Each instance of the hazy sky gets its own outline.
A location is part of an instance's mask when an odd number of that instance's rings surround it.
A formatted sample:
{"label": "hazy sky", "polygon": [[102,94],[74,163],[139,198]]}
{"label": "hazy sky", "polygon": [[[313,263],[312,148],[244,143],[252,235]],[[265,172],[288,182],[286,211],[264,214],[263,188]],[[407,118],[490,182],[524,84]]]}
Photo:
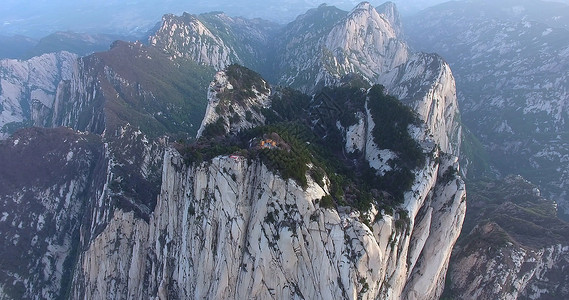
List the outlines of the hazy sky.
{"label": "hazy sky", "polygon": [[[166,13],[179,14],[183,12],[198,13],[213,11],[222,11],[234,16],[259,17],[282,23],[288,22],[307,10],[318,6],[325,1],[319,0],[242,0],[238,1],[224,0],[106,0],[94,1],[90,0],[0,0],[0,35],[7,35],[21,34],[36,37],[40,37],[56,31],[68,30],[82,32],[129,33],[138,34],[160,21],[161,16]],[[404,15],[446,0],[394,0]],[[327,5],[334,5],[345,10],[349,10],[362,1],[342,0],[326,1]],[[379,5],[386,1],[375,1],[370,1],[374,5]]]}

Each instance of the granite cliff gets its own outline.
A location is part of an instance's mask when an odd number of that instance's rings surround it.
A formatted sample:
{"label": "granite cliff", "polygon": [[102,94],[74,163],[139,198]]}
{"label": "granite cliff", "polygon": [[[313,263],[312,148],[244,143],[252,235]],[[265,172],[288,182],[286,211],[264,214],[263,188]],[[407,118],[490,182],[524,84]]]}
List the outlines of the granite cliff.
{"label": "granite cliff", "polygon": [[[262,30],[263,22],[228,17],[222,14],[166,16],[149,44],[116,42],[110,50],[74,60],[72,72],[53,81],[50,109],[37,125],[48,127],[68,126],[75,136],[94,135],[97,152],[87,158],[95,183],[88,190],[81,185],[85,197],[70,217],[74,230],[69,242],[55,234],[66,245],[54,263],[45,267],[69,263],[73,274],[61,273],[46,288],[46,297],[97,298],[231,298],[237,295],[244,298],[339,298],[436,299],[442,292],[451,251],[461,229],[466,207],[464,183],[457,171],[460,139],[454,81],[448,65],[436,55],[412,54],[400,36],[402,27],[391,3],[376,9],[364,2],[348,13],[326,5],[312,10],[281,29]],[[0,295],[7,298],[40,298],[39,289],[50,276],[39,279],[29,274],[2,273]],[[33,190],[63,190],[57,198],[39,192],[29,197],[38,203],[63,202],[67,183],[31,182]],[[288,131],[293,122],[302,131],[320,137],[309,141]],[[8,233],[16,226],[15,211],[0,220]],[[15,135],[2,143],[7,156],[18,150]],[[50,228],[58,228],[67,218],[43,216]],[[21,247],[15,234],[6,236],[16,243],[6,244],[5,254]],[[257,148],[256,141],[274,140],[276,149]],[[274,75],[265,80],[258,74],[235,63]],[[68,206],[55,205],[55,216],[64,216]],[[30,222],[30,237],[43,230]],[[290,158],[294,170],[279,162],[282,157]],[[20,201],[11,193],[3,198],[6,203]],[[53,154],[67,157],[71,152],[66,148]],[[321,153],[327,144],[332,151],[328,156]],[[270,81],[300,89],[269,85]],[[245,40],[242,32],[253,32]],[[188,141],[198,132],[199,139]]]}

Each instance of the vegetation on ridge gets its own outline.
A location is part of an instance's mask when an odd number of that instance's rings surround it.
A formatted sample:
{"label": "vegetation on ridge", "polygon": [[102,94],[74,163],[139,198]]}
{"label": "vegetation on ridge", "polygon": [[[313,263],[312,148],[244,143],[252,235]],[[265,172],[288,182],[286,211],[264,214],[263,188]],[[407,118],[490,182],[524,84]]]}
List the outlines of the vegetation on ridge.
{"label": "vegetation on ridge", "polygon": [[[250,107],[250,109],[261,110],[266,118],[266,125],[242,131],[234,135],[224,135],[223,121],[212,123],[205,128],[203,136],[197,142],[190,145],[178,145],[178,149],[185,158],[187,163],[201,163],[219,155],[237,155],[250,159],[259,159],[270,169],[278,173],[285,179],[294,179],[301,187],[306,187],[308,183],[307,175],[324,187],[324,175],[328,176],[330,196],[321,199],[321,206],[328,207],[348,205],[363,211],[368,210],[373,204],[390,212],[403,201],[404,193],[410,189],[414,179],[413,170],[423,165],[425,161],[425,155],[419,145],[409,134],[409,126],[421,124],[415,113],[392,96],[386,95],[382,86],[377,85],[368,90],[363,82],[355,80],[350,84],[334,88],[326,87],[313,98],[289,88],[279,88],[271,97],[271,108]],[[398,155],[390,161],[392,170],[381,176],[369,164],[362,152],[347,153],[344,148],[345,143],[342,132],[337,123],[345,128],[358,123],[358,115],[365,115],[366,101],[376,126],[373,132],[374,140],[381,149],[389,149]],[[244,100],[237,94],[247,93],[247,87],[258,85],[258,74],[233,64],[228,69],[230,83],[235,87],[234,92],[220,95],[221,102],[227,101],[229,105]],[[276,146],[268,148],[260,146],[259,142],[268,136],[276,136]]]}
{"label": "vegetation on ridge", "polygon": [[107,127],[115,129],[127,123],[139,128],[150,137],[160,136],[166,134],[177,136],[188,134],[192,137],[197,130],[206,108],[205,98],[207,89],[203,87],[208,85],[214,73],[212,68],[199,65],[193,62],[187,61],[175,63],[171,61],[162,53],[151,47],[147,47],[140,44],[128,43],[117,41],[108,52],[98,53],[88,58],[92,66],[110,74],[107,80],[101,83],[101,89],[105,95],[118,95],[110,98],[104,103],[108,109],[106,116]]}
{"label": "vegetation on ridge", "polygon": [[258,92],[265,93],[269,91],[267,83],[263,80],[259,74],[249,69],[240,66],[236,64],[232,64],[225,69],[225,72],[228,78],[229,82],[233,87],[233,89],[226,89],[220,93],[219,98],[228,105],[235,102],[244,105],[243,101],[248,98],[256,97],[255,89]]}

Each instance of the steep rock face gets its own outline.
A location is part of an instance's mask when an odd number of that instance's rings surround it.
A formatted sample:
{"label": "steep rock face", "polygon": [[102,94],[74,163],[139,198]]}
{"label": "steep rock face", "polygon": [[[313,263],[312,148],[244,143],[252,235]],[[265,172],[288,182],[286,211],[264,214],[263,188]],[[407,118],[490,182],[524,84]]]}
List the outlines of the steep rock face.
{"label": "steep rock face", "polygon": [[[291,180],[285,181],[258,162],[249,162],[244,158],[219,157],[208,163],[187,167],[175,150],[169,150],[165,156],[162,191],[156,208],[148,224],[141,220],[133,219],[132,215],[118,210],[106,230],[97,237],[81,258],[82,266],[74,297],[96,298],[105,295],[121,295],[128,298],[167,297],[193,298],[197,297],[284,298],[397,298],[419,299],[427,295],[434,299],[440,286],[437,279],[429,284],[417,279],[407,280],[410,274],[428,272],[436,277],[443,275],[450,250],[429,236],[429,232],[460,228],[464,192],[463,185],[453,180],[447,184],[440,185],[432,195],[423,189],[433,187],[437,176],[428,175],[429,166],[408,197],[411,222],[402,226],[406,222],[390,216],[380,217],[371,228],[360,222],[359,213],[319,208],[318,202],[328,191],[311,181],[304,190]],[[416,223],[414,217],[425,201],[435,205]],[[440,255],[440,259],[432,260],[421,253]],[[407,268],[409,259],[420,264]],[[446,217],[430,221],[444,211]]]}
{"label": "steep rock face", "polygon": [[58,84],[54,102],[52,115],[50,116],[51,122],[50,127],[61,126],[70,127],[82,131],[87,131],[99,134],[104,131],[104,122],[102,98],[99,90],[99,83],[95,77],[91,75],[91,70],[88,65],[91,59],[87,58],[79,58],[76,70],[67,81],[63,81]]}
{"label": "steep rock face", "polygon": [[[365,213],[371,222],[349,207],[340,207],[338,211],[321,208],[317,202],[330,193],[328,184],[319,185],[309,180],[305,190],[292,180],[283,180],[257,160],[223,156],[201,164],[187,166],[173,149],[163,152],[170,136],[184,137],[195,132],[193,115],[204,112],[188,104],[201,96],[193,90],[211,70],[195,66],[195,60],[165,55],[157,40],[156,46],[147,47],[139,43],[116,42],[109,52],[96,54],[80,60],[77,75],[59,85],[54,125],[63,125],[100,134],[104,143],[105,159],[98,169],[97,188],[92,191],[80,235],[81,250],[71,288],[74,298],[233,297],[236,293],[244,297],[327,298],[435,298],[440,294],[451,249],[461,227],[465,206],[463,181],[449,170],[459,169],[455,158],[443,154],[433,146],[441,142],[448,129],[432,125],[433,139],[423,126],[408,128],[429,155],[425,163],[413,171],[415,180],[395,213],[372,211]],[[226,73],[218,73],[209,100],[223,102],[226,90],[232,96],[252,93],[236,111],[235,115],[209,110],[207,114],[227,121],[224,133],[237,131],[267,121],[251,107],[267,106],[269,91],[265,83],[237,86]],[[393,35],[386,20],[367,4],[362,4],[348,18],[337,24],[346,14],[333,8],[321,8],[315,11],[331,15],[328,25],[316,28],[313,36],[308,32],[295,41],[317,52],[321,49],[305,42],[315,36],[322,46],[335,26],[352,30],[356,19],[367,25],[370,35],[357,35],[337,29],[336,33],[355,38],[369,37],[370,44],[391,45],[384,37]],[[370,113],[360,107],[357,124],[345,131],[353,143],[350,148],[365,151],[370,162],[381,153],[370,134],[374,127]],[[361,43],[362,47],[350,52],[352,58],[373,54]],[[356,70],[357,61],[344,60],[343,70]],[[224,65],[223,55],[219,59],[198,63]],[[329,78],[339,79],[339,69],[331,69]],[[323,67],[301,79],[315,79]],[[388,68],[398,65],[382,61],[377,66]],[[343,53],[339,39],[329,39]],[[306,83],[306,89],[313,88],[319,80]],[[388,164],[378,161],[375,169],[383,168]],[[310,55],[299,50],[299,59]],[[222,47],[210,53],[226,53]],[[374,32],[377,25],[387,32]],[[251,121],[247,120],[247,111],[251,112]]]}
{"label": "steep rock face", "polygon": [[455,81],[450,67],[440,56],[433,54],[418,53],[411,56],[405,64],[382,75],[378,81],[386,86],[389,93],[396,96],[404,103],[413,108],[427,125],[429,132],[440,147],[442,151],[458,156],[460,151],[461,127],[458,121],[459,115]]}
{"label": "steep rock face", "polygon": [[[563,271],[569,260],[569,246],[559,244],[537,249],[526,249],[512,245],[508,245],[499,250],[492,249],[496,246],[489,243],[484,245],[478,245],[494,250],[490,252],[480,251],[473,251],[455,263],[461,267],[452,268],[448,275],[452,280],[452,286],[456,293],[464,299],[487,299],[491,298],[510,299],[557,299],[567,297],[568,291],[564,285],[567,275]],[[489,224],[475,229],[481,232],[473,232],[472,234],[480,235],[481,239],[494,240],[493,235],[503,234],[500,229]]]}
{"label": "steep rock face", "polygon": [[[406,211],[411,219],[409,240],[402,239],[396,242],[407,258],[406,277],[398,279],[406,281],[403,291],[385,294],[408,299],[434,299],[440,296],[444,287],[444,281],[453,246],[461,231],[466,209],[464,182],[453,174],[451,170],[458,170],[458,158],[450,154],[443,154],[440,150],[432,149],[435,145],[442,145],[450,139],[446,134],[446,126],[438,126],[432,129],[437,130],[431,133],[429,126],[411,127],[409,129],[413,134],[415,139],[420,141],[424,152],[434,153],[441,162],[439,166],[430,159],[424,169],[415,171],[416,180],[410,192],[406,193],[404,206]],[[356,149],[363,152],[371,167],[376,169],[382,174],[397,168],[389,159],[398,157],[391,149],[380,149],[374,141],[373,132],[375,125],[373,116],[366,104],[366,118],[359,118],[357,123],[345,131],[346,146],[351,145]],[[457,107],[444,107],[439,109],[444,113],[445,109],[449,109],[457,114]],[[428,96],[421,97],[422,101],[428,101],[433,98]],[[416,101],[417,107],[424,107],[424,103]],[[457,126],[449,122],[449,126]],[[456,137],[461,137],[459,132]]]}
{"label": "steep rock face", "polygon": [[210,81],[213,73],[210,68],[198,66],[191,62],[174,63],[158,49],[145,46],[140,43],[130,43],[117,41],[109,51],[98,53],[81,59],[78,73],[71,81],[59,87],[57,101],[58,109],[55,116],[56,124],[72,127],[78,130],[102,134],[105,130],[111,135],[127,123],[139,128],[152,138],[168,133],[176,134],[195,133],[201,120],[206,104],[203,100],[206,94],[200,87],[206,86]]}
{"label": "steep rock face", "polygon": [[218,37],[213,34],[202,22],[192,15],[186,13],[180,17],[176,17],[172,15],[165,15],[162,21],[162,25],[155,35],[149,38],[149,43],[153,46],[163,48],[173,59],[180,58],[188,58],[200,63],[210,65],[217,69],[222,69],[233,61],[239,59],[231,49]]}
{"label": "steep rock face", "polygon": [[381,5],[376,8],[377,12],[381,15],[383,15],[386,20],[390,23],[396,35],[400,37],[403,36],[403,24],[398,10],[395,3],[388,1]]}
{"label": "steep rock face", "polygon": [[[333,7],[322,6],[298,18],[284,29],[284,39],[277,43],[279,67],[279,71],[278,83],[289,85],[307,92],[312,91],[324,85],[333,85],[338,83],[341,77],[349,73],[359,73],[371,82],[375,82],[378,75],[403,63],[407,60],[408,50],[406,46],[397,35],[397,31],[389,21],[390,16],[382,15],[367,2],[363,2],[348,14]],[[307,31],[307,28],[317,27],[318,31]]]}
{"label": "steep rock face", "polygon": [[445,174],[452,168],[458,168],[458,162],[456,157],[448,157],[443,159],[438,171],[438,182],[432,190],[433,194],[423,204],[415,216],[416,228],[416,233],[411,236],[409,261],[411,266],[406,285],[403,294],[408,299],[437,299],[443,291],[445,279],[453,247],[461,231],[466,209],[466,191],[464,183],[460,177],[454,177],[446,178]]}
{"label": "steep rock face", "polygon": [[119,207],[126,211],[132,211],[140,218],[147,218],[154,208],[159,190],[163,152],[171,136],[186,137],[196,131],[198,122],[195,115],[203,115],[205,92],[197,88],[205,85],[204,77],[212,73],[210,69],[197,66],[192,63],[173,63],[159,50],[136,43],[116,42],[110,51],[96,54],[81,59],[78,75],[59,89],[57,114],[55,118],[60,124],[72,127],[77,130],[94,132],[101,135],[106,146],[105,157],[107,158],[105,186],[97,192],[97,200],[89,209],[89,225],[84,228],[83,242],[88,243],[104,229],[113,216],[114,208]]}
{"label": "steep rock face", "polygon": [[[306,91],[313,91],[324,85],[334,85],[339,83],[342,76],[351,73],[358,73],[371,82],[385,85],[389,93],[398,97],[401,101],[415,110],[426,124],[434,139],[444,152],[458,155],[460,151],[461,127],[458,121],[459,116],[455,80],[448,64],[437,55],[420,53],[411,54],[401,37],[401,27],[397,11],[393,5],[388,3],[375,9],[365,1],[346,16],[330,7],[323,6],[302,16],[287,26],[281,48],[288,49],[292,47],[293,51],[285,51],[279,59],[282,65],[287,64],[288,68],[278,81]],[[317,27],[320,31],[303,34],[302,29],[313,26],[315,15],[325,19],[326,23]],[[286,39],[288,35],[293,33],[295,38]]]}
{"label": "steep rock face", "polygon": [[73,274],[79,248],[80,229],[84,222],[85,210],[95,199],[94,191],[100,189],[100,167],[104,165],[103,146],[99,137],[91,134],[78,134],[71,130],[62,128],[53,130],[34,128],[21,131],[9,139],[0,143],[0,211],[0,254],[0,263],[2,267],[0,274],[0,299],[42,299],[62,297],[67,294]]}
{"label": "steep rock face", "polygon": [[[350,73],[358,73],[370,82],[384,84],[389,92],[417,111],[435,137],[443,151],[459,155],[461,127],[455,120],[458,115],[458,108],[454,78],[447,63],[435,55],[418,53],[412,55],[402,39],[402,26],[397,10],[391,2],[376,8],[364,1],[349,13],[324,5],[309,11],[289,24],[277,34],[282,37],[275,41],[270,54],[276,54],[268,78],[278,83],[308,92],[316,91],[325,85],[338,85],[342,77]],[[186,15],[196,23],[203,19],[203,24],[219,24],[223,29],[224,35],[215,30],[215,37],[226,44],[232,42],[234,38],[239,37],[235,20],[220,14],[193,16]],[[174,34],[178,27],[165,21],[156,37],[169,36],[162,31],[170,30],[171,41],[162,47],[175,47],[178,35]],[[268,68],[238,60],[229,59],[215,67],[221,67],[235,61],[244,63],[263,72]],[[263,40],[263,35],[252,24],[250,30],[258,40]],[[199,62],[206,63],[200,58],[193,58]],[[172,16],[164,19],[179,20]],[[248,47],[256,43],[244,43]],[[194,50],[183,50],[190,54]],[[267,45],[261,42],[255,45]],[[233,49],[231,53],[240,52]],[[208,42],[214,44],[211,38]]]}
{"label": "steep rock face", "polygon": [[22,127],[33,126],[51,127],[51,116],[54,109],[59,83],[72,79],[78,68],[77,56],[67,52],[59,53],[45,54],[25,61],[9,59],[0,60],[0,139],[5,139],[17,129]]}
{"label": "steep rock face", "polygon": [[229,17],[221,13],[202,14],[197,16],[186,14],[179,17],[168,15],[164,16],[161,27],[149,39],[150,44],[166,52],[171,59],[188,59],[201,64],[213,66],[218,71],[233,63],[244,65],[260,72],[273,82],[299,89],[305,92],[313,92],[325,85],[337,84],[342,76],[351,73],[361,74],[369,81],[375,82],[378,75],[403,63],[407,60],[409,50],[401,38],[401,25],[397,10],[391,2],[376,9],[369,3],[363,2],[349,13],[333,7],[323,5],[306,13],[282,28],[267,22]]}
{"label": "steep rock face", "polygon": [[66,126],[82,131],[87,131],[101,134],[108,128],[113,131],[127,123],[140,127],[148,134],[156,136],[169,132],[189,132],[192,136],[198,130],[206,105],[205,100],[205,89],[201,90],[200,86],[206,86],[214,72],[208,67],[200,67],[191,62],[171,62],[160,50],[137,43],[119,42],[114,43],[110,51],[95,54],[81,58],[69,53],[46,54],[26,61],[8,60],[1,60],[2,77],[0,83],[0,138],[5,138],[19,128],[33,126],[49,127]]}
{"label": "steep rock face", "polygon": [[[50,65],[46,73],[52,74],[54,91],[49,114],[42,115],[42,126],[69,126],[76,130],[98,134],[103,143],[99,150],[104,158],[97,162],[93,177],[77,179],[62,177],[62,182],[55,182],[62,188],[46,187],[40,182],[30,182],[30,204],[50,197],[50,206],[46,208],[52,215],[46,216],[46,229],[62,231],[65,235],[42,231],[38,235],[46,235],[46,241],[53,244],[55,248],[37,248],[39,252],[29,256],[31,260],[12,260],[13,270],[29,270],[38,265],[46,275],[31,275],[14,272],[7,275],[16,285],[15,291],[11,283],[2,289],[8,295],[31,295],[42,295],[46,298],[64,297],[68,293],[76,260],[76,250],[86,248],[94,238],[103,232],[113,216],[116,208],[133,213],[137,218],[146,219],[153,210],[160,190],[162,160],[169,138],[166,134],[181,137],[195,134],[199,121],[194,115],[202,116],[205,109],[205,89],[201,90],[213,73],[210,69],[197,66],[192,63],[174,63],[159,51],[136,43],[117,42],[109,52],[96,54],[77,60],[72,71],[64,80],[56,81],[55,66]],[[85,144],[78,144],[77,151],[54,151],[53,156],[72,157]],[[26,214],[13,207],[6,207],[10,219]],[[90,177],[90,170],[77,165],[77,170]],[[41,176],[58,178],[58,170],[51,174],[37,173]],[[20,230],[34,236],[34,229],[29,226]],[[50,166],[61,171],[67,170],[50,161]],[[12,253],[13,249],[7,248],[1,253]],[[69,199],[76,199],[81,201],[69,204]],[[19,244],[15,238],[14,245],[22,246],[26,240]],[[56,135],[53,142],[64,138]],[[87,191],[85,184],[93,184]]]}
{"label": "steep rock face", "polygon": [[554,202],[544,199],[535,185],[529,183],[519,176],[513,176],[500,181],[475,182],[469,189],[469,212],[465,220],[464,233],[453,252],[449,273],[449,284],[445,292],[451,297],[459,297],[463,299],[557,299],[566,298],[569,294],[566,283],[569,278],[566,271],[569,261],[569,246],[567,242],[569,235],[569,224],[558,219],[556,215],[556,206]]}
{"label": "steep rock face", "polygon": [[[435,299],[441,294],[452,247],[460,232],[465,212],[465,186],[459,175],[450,171],[458,169],[457,157],[439,152],[424,126],[412,128],[414,139],[431,142],[422,143],[423,152],[429,153],[423,165],[413,171],[415,179],[396,212],[391,214],[375,209],[361,213],[348,207],[340,207],[336,210],[321,207],[324,197],[330,194],[328,179],[321,186],[307,176],[307,184],[304,188],[292,179],[285,180],[256,159],[251,160],[237,154],[216,157],[203,163],[186,164],[183,157],[173,148],[165,153],[160,197],[147,222],[122,209],[115,210],[107,225],[81,255],[72,293],[77,298],[123,297],[132,298],[225,298],[237,296],[241,298],[334,298]],[[375,144],[368,142],[367,134],[353,134],[353,143],[368,153],[381,153]],[[369,112],[364,121],[363,114],[356,125],[364,128],[345,132],[373,132],[373,117]],[[222,95],[231,81],[227,71],[216,74],[213,86],[222,84],[218,91]],[[232,97],[225,99],[232,107],[244,99]],[[264,102],[250,103],[249,108]],[[224,127],[223,133],[233,133]]]}
{"label": "steep rock face", "polygon": [[[43,169],[52,170],[49,174],[29,168],[21,172],[49,180],[61,179],[46,187],[41,180],[29,182],[29,187],[20,182],[15,186],[24,190],[25,199],[17,198],[18,194],[8,195],[5,209],[7,238],[14,239],[14,247],[21,247],[29,242],[37,246],[38,251],[28,255],[28,259],[12,259],[3,282],[2,293],[14,298],[31,297],[58,298],[66,296],[71,285],[78,248],[83,249],[106,228],[116,208],[131,212],[138,218],[147,219],[154,208],[160,189],[162,160],[169,136],[184,137],[195,134],[205,108],[206,87],[213,73],[211,69],[198,66],[194,63],[172,62],[161,51],[136,43],[116,42],[109,52],[96,54],[78,59],[72,54],[44,55],[19,65],[17,61],[5,61],[7,78],[28,78],[11,84],[6,78],[3,82],[2,92],[13,103],[22,104],[9,109],[7,116],[17,115],[19,108],[29,104],[26,99],[29,95],[37,96],[32,116],[39,126],[53,127],[68,126],[76,130],[97,134],[99,139],[98,160],[89,163],[89,168],[71,164],[74,155],[90,148],[80,142],[70,151],[57,149],[49,154],[66,161],[85,177],[76,178],[59,173],[68,170],[57,160],[49,160]],[[33,215],[45,219],[46,226],[36,229],[33,221],[18,223],[13,222],[27,213],[9,203],[25,200],[35,210],[49,200],[45,216]],[[61,129],[54,129],[49,142],[58,142],[64,145],[73,140],[54,133]],[[30,140],[44,141],[41,131],[29,131]],[[30,238],[45,236],[46,243],[51,243],[53,248]],[[1,253],[12,254],[15,248],[5,247]],[[38,270],[42,270],[35,273],[20,273],[16,270]],[[14,153],[7,153],[6,158],[16,157]],[[40,152],[34,159],[43,159]],[[41,144],[36,148],[43,149]],[[7,240],[6,245],[13,243]],[[46,105],[40,103],[40,98]]]}
{"label": "steep rock face", "polygon": [[211,126],[218,122],[217,126],[222,126],[223,130],[215,134],[220,134],[236,133],[243,129],[248,129],[258,125],[265,124],[265,118],[260,109],[267,108],[270,104],[269,97],[271,94],[271,90],[267,82],[254,72],[245,68],[234,65],[223,71],[218,72],[215,76],[214,80],[210,83],[208,91],[208,106],[203,120],[197,135],[200,137],[208,125]]}
{"label": "steep rock face", "polygon": [[[461,132],[452,132],[457,107],[453,101],[453,80],[447,66],[435,57],[417,55],[415,60],[389,74],[405,75],[404,70],[412,73],[406,81],[394,81],[390,88],[408,84],[409,97],[406,102],[420,111],[419,115],[428,125],[408,128],[426,153],[430,153],[423,165],[412,171],[415,179],[394,216],[375,210],[365,213],[372,222],[367,224],[359,213],[347,207],[340,207],[338,211],[321,208],[318,202],[330,192],[327,185],[320,186],[309,179],[305,190],[292,180],[284,180],[270,171],[258,160],[249,161],[237,155],[217,157],[208,162],[187,166],[176,151],[168,150],[164,158],[161,192],[155,207],[146,220],[120,208],[107,215],[108,221],[80,258],[80,266],[73,283],[73,296],[82,298],[117,297],[140,298],[202,297],[287,298],[363,298],[410,299],[437,298],[442,292],[451,251],[461,229],[465,211],[465,184],[452,170],[458,170],[457,157],[441,153],[435,145],[457,155],[452,145]],[[243,98],[248,104],[240,106],[234,97],[223,98],[227,92],[240,92],[225,71],[218,73],[210,88],[210,104],[199,135],[218,120],[222,120],[223,133],[230,133],[264,122],[262,115],[251,115],[253,121],[242,122],[243,113],[250,107],[270,104],[257,88],[256,97]],[[371,134],[375,125],[369,111],[362,109],[358,115],[356,124],[344,130],[347,147],[365,152],[370,165],[379,170],[387,166],[387,162],[378,160],[379,155],[388,153],[376,146]],[[304,43],[303,39],[324,42],[327,35],[344,15],[333,8],[322,7],[298,19],[305,20],[321,15],[330,16],[327,29],[318,28],[314,35],[301,35],[297,43],[318,52],[313,44]],[[378,13],[365,3],[352,13],[351,18],[362,18],[374,26],[388,25],[385,17],[374,18]],[[224,99],[237,108],[233,113],[216,108]],[[317,78],[307,73],[297,73],[300,80]],[[448,116],[446,108],[452,112],[448,123],[439,119]],[[428,86],[416,94],[410,88]],[[305,51],[299,51],[299,58],[308,57]],[[289,29],[300,24],[292,23]]]}
{"label": "steep rock face", "polygon": [[233,63],[243,64],[260,69],[268,58],[266,52],[271,34],[278,26],[268,21],[254,20],[230,17],[222,13],[210,13],[196,16],[185,13],[181,16],[165,15],[162,20],[162,24],[155,34],[149,37],[149,44],[165,51],[171,59],[189,59],[200,64],[212,66],[217,70],[221,70]]}
{"label": "steep rock face", "polygon": [[327,35],[334,26],[338,22],[348,14],[346,12],[334,7],[322,5],[319,8],[310,10],[306,13],[296,18],[296,20],[286,25],[281,34],[281,39],[275,42],[275,47],[274,74],[269,79],[283,85],[288,86],[306,91],[312,89],[317,82],[318,74],[322,61],[323,52],[320,46]]}
{"label": "steep rock face", "polygon": [[[14,239],[14,246],[21,247],[37,236],[32,242],[37,251],[28,255],[28,259],[12,259],[5,279],[9,284],[2,287],[3,293],[14,298],[26,297],[61,298],[69,292],[78,249],[82,249],[104,230],[117,207],[133,213],[138,218],[145,219],[154,208],[159,190],[163,154],[169,138],[164,134],[181,135],[195,134],[199,120],[192,120],[192,114],[202,115],[205,108],[205,89],[201,92],[198,86],[205,86],[200,81],[214,73],[210,70],[191,64],[173,63],[158,51],[141,45],[117,42],[109,53],[100,53],[74,61],[72,67],[63,63],[57,66],[55,56],[46,55],[29,61],[53,61],[43,70],[36,66],[36,74],[26,67],[12,68],[12,73],[19,70],[37,86],[32,90],[51,89],[49,108],[38,114],[38,125],[50,127],[63,126],[96,134],[99,142],[97,153],[90,156],[94,161],[85,161],[90,144],[82,142],[81,138],[56,133],[63,129],[27,131],[30,140],[38,139],[37,151],[45,148],[42,142],[66,144],[76,139],[78,143],[69,150],[57,148],[48,154],[59,159],[42,160],[49,155],[27,153],[32,157],[21,160],[41,159],[36,163],[43,172],[27,168],[21,171],[33,179],[37,174],[38,180],[23,184],[24,180],[15,184],[17,190],[23,189],[21,195],[16,193],[6,196],[6,220],[15,220],[28,214],[21,210],[30,205],[30,212],[45,206],[46,214],[32,216],[45,219],[45,225],[37,226],[33,221],[19,223],[5,221],[7,237]],[[28,82],[18,82],[20,91],[27,88]],[[12,254],[14,249],[6,246],[1,253]],[[19,207],[9,203],[25,200],[26,204]],[[35,273],[20,273],[14,270],[39,270]],[[75,167],[69,174],[80,173],[75,177],[65,174],[68,168]],[[26,95],[18,95],[22,104],[26,103]],[[18,157],[13,153],[7,153],[6,158]],[[61,79],[58,74],[70,68]],[[45,243],[37,241],[38,237],[45,237]],[[44,135],[54,138],[45,142]],[[81,159],[81,164],[75,163],[74,158]],[[16,235],[26,237],[20,242]]]}
{"label": "steep rock face", "polygon": [[352,10],[346,18],[338,23],[328,34],[323,44],[323,48],[331,52],[332,57],[325,57],[325,63],[334,70],[332,75],[340,76],[352,72],[359,72],[374,83],[379,74],[392,69],[405,62],[408,56],[408,50],[405,44],[399,38],[396,31],[388,20],[386,16],[380,15],[370,3],[364,2]]}

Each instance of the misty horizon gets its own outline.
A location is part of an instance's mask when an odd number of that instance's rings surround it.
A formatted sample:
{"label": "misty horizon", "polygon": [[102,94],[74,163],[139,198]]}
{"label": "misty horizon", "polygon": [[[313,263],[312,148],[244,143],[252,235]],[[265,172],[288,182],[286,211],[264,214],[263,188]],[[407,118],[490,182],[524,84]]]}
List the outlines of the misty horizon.
{"label": "misty horizon", "polygon": [[[227,1],[197,1],[190,3],[185,3],[181,1],[161,1],[151,0],[91,2],[72,2],[67,0],[51,1],[20,1],[10,0],[3,3],[4,8],[0,9],[0,36],[14,36],[18,35],[39,38],[43,37],[55,32],[66,31],[85,33],[100,33],[139,36],[149,30],[159,22],[164,14],[170,14],[180,15],[185,12],[192,14],[198,14],[219,11],[234,17],[259,18],[283,24],[293,21],[296,17],[311,9],[324,4],[337,7],[343,10],[349,11],[362,1],[341,0],[331,1],[294,0],[274,1],[245,0],[238,3]],[[441,0],[427,0],[419,1],[399,0],[394,2],[403,15],[411,13],[445,1]],[[388,1],[369,1],[373,6],[378,6]]]}

